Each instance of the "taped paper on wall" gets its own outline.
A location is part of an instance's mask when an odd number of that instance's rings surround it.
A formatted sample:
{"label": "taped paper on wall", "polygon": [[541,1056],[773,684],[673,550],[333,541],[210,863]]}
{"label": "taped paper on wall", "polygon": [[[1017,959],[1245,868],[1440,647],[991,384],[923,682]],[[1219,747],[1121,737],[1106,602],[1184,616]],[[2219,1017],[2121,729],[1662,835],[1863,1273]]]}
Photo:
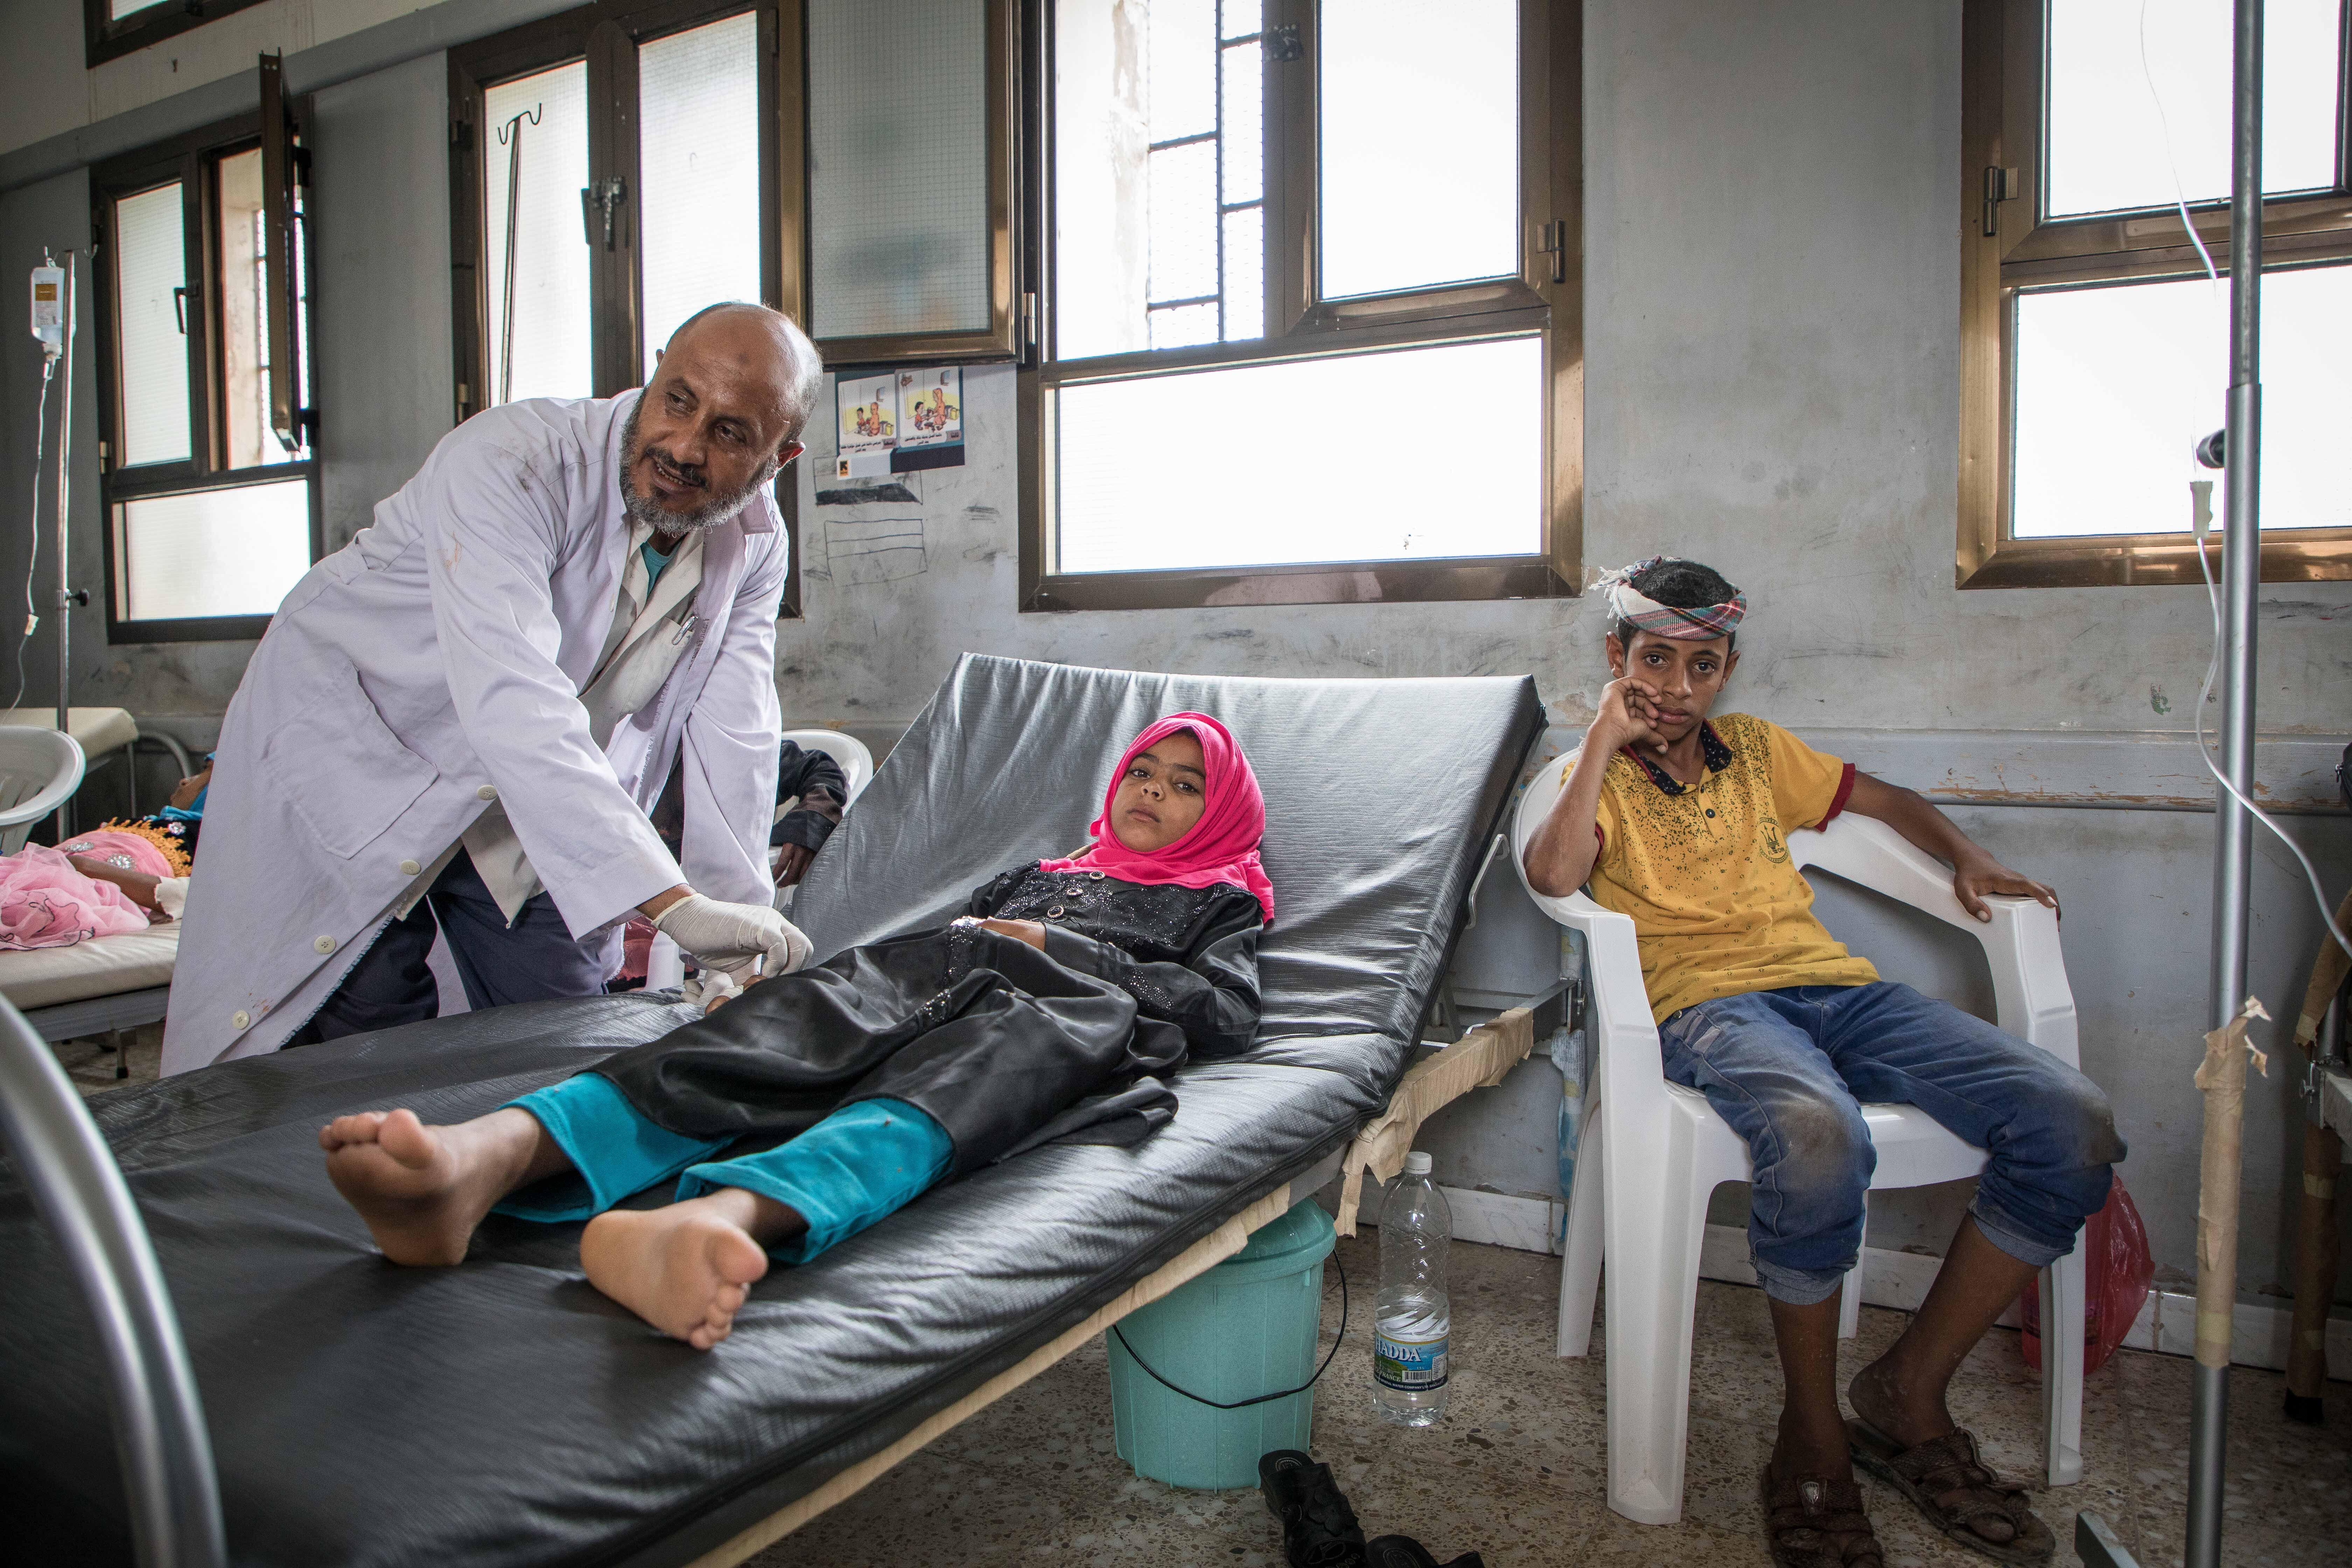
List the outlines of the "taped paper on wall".
{"label": "taped paper on wall", "polygon": [[835,381],[837,449],[829,476],[837,482],[963,464],[964,454],[961,369],[950,366],[838,376]]}
{"label": "taped paper on wall", "polygon": [[838,441],[835,479],[868,478],[890,472],[890,457],[897,445],[900,421],[896,373],[836,378],[835,384]]}

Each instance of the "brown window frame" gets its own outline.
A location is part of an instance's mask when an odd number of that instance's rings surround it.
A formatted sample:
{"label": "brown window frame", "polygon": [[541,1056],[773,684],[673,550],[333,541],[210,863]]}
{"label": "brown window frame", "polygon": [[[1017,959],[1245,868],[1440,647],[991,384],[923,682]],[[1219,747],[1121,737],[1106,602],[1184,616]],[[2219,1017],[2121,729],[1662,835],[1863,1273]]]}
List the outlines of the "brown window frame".
{"label": "brown window frame", "polygon": [[[819,337],[814,340],[829,369],[849,374],[891,366],[1014,361],[1021,351],[1018,290],[1022,275],[1016,253],[1022,191],[1021,161],[1017,132],[1020,122],[1022,10],[1020,0],[984,0],[986,52],[985,163],[987,188],[990,323],[986,329],[878,334],[858,337]],[[797,237],[803,290],[814,289],[814,278],[805,229],[808,196],[804,153],[794,168],[802,182],[797,200],[787,206],[803,226]],[[805,135],[804,117],[795,126]],[[795,320],[808,321],[796,310]]]}
{"label": "brown window frame", "polygon": [[[1583,462],[1581,87],[1581,0],[1520,0],[1522,265],[1517,277],[1374,297],[1325,301],[1317,297],[1317,0],[1266,0],[1264,28],[1295,37],[1300,55],[1279,61],[1266,49],[1266,338],[1066,361],[1054,359],[1051,0],[1027,0],[1024,9],[1025,342],[1018,378],[1020,608],[1024,613],[1252,605],[1507,599],[1576,595],[1581,589]],[[1539,550],[1523,556],[1348,562],[1076,574],[1055,571],[1048,479],[1054,469],[1049,398],[1060,387],[1169,372],[1321,357],[1380,348],[1474,341],[1539,332],[1546,343],[1545,510]]]}
{"label": "brown window frame", "polygon": [[[625,183],[611,248],[595,254],[591,268],[592,396],[607,397],[643,385],[646,371],[640,321],[642,267],[636,216],[642,206],[635,50],[644,42],[736,16],[756,14],[760,56],[761,301],[801,321],[803,313],[805,145],[803,100],[804,18],[800,0],[600,0],[448,51],[453,332],[457,423],[481,411],[490,381],[482,150],[484,91],[499,82],[583,58],[588,63],[588,165],[591,183],[616,177]],[[788,542],[789,563],[780,615],[790,620],[802,616],[799,489],[793,467],[786,467],[772,488]]]}
{"label": "brown window frame", "polygon": [[[2039,219],[2042,174],[2042,108],[2045,100],[2044,0],[1967,0],[1963,18],[1960,406],[1957,586],[1969,588],[2198,584],[2202,580],[2194,537],[2185,532],[2021,539],[2010,537],[2013,425],[2012,335],[2016,296],[2022,288],[2200,276],[2202,266],[2172,206],[2053,220]],[[2339,70],[2337,174],[2333,192],[2264,202],[2263,240],[2265,274],[2326,261],[2352,260],[2352,13],[2346,0],[2346,60]],[[2264,531],[2261,552],[2263,582],[2302,582],[2352,579],[2352,528]],[[2218,268],[2229,268],[2229,212],[2227,199],[2191,205],[2190,212]],[[2220,573],[2219,534],[2210,540],[2210,571]]]}
{"label": "brown window frame", "polygon": [[86,40],[86,65],[90,68],[263,2],[259,0],[183,0],[182,4],[162,3],[119,20],[110,19],[108,0],[83,0]]}
{"label": "brown window frame", "polygon": [[[310,114],[308,100],[289,107],[290,157],[273,158],[264,138],[261,112],[246,113],[96,163],[89,169],[100,430],[106,628],[110,645],[257,639],[268,627],[269,615],[133,619],[121,616],[121,506],[131,500],[302,479],[309,487],[309,557],[314,563],[323,552],[323,489],[316,405],[289,409],[292,355],[273,355],[273,365],[288,372],[283,384],[273,375],[273,416],[289,412],[301,426],[309,455],[299,461],[239,468],[226,468],[226,421],[222,410],[224,368],[216,350],[225,304],[217,264],[216,185],[221,160],[262,148],[266,180],[290,178],[308,187],[308,158],[299,135]],[[185,276],[191,280],[186,321],[191,458],[125,469],[111,459],[121,448],[121,390],[117,362],[117,289],[112,226],[115,201],[177,181],[182,192]],[[314,396],[319,380],[315,359],[316,255],[306,203],[298,240],[305,249],[309,312],[299,314],[266,300],[275,349],[282,332],[293,339],[294,353],[310,361],[308,382]],[[290,279],[281,267],[271,268],[270,290],[289,289]]]}

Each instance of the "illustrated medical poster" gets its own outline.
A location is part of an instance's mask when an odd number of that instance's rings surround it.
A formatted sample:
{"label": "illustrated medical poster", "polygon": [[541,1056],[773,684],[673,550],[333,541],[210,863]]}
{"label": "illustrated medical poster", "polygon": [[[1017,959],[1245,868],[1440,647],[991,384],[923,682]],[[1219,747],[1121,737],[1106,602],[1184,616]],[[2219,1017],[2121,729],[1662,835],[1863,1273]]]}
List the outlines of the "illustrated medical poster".
{"label": "illustrated medical poster", "polygon": [[898,441],[900,422],[897,374],[887,372],[876,374],[838,377],[835,385],[838,428],[838,453],[835,474],[838,479],[865,478],[890,472],[891,455]]}

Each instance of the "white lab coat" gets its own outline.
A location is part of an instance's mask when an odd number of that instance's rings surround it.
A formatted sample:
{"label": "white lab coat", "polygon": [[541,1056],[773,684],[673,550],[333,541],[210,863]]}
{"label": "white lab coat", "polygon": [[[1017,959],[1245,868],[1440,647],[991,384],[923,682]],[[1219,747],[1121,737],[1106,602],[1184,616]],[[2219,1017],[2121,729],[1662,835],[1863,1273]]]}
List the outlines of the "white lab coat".
{"label": "white lab coat", "polygon": [[[443,439],[412,481],[376,507],[373,525],[309,572],[282,603],[227,709],[170,996],[163,1068],[167,1074],[278,1049],[331,994],[414,880],[496,799],[573,935],[587,938],[681,880],[718,900],[767,904],[773,897],[767,854],[781,733],[772,649],[789,547],[767,493],[707,539],[692,644],[656,695],[597,746],[579,696],[610,633],[630,531],[620,494],[620,447],[634,392],[605,400],[527,400],[484,411]],[[683,749],[685,799],[682,869],[653,831],[647,815]]]}

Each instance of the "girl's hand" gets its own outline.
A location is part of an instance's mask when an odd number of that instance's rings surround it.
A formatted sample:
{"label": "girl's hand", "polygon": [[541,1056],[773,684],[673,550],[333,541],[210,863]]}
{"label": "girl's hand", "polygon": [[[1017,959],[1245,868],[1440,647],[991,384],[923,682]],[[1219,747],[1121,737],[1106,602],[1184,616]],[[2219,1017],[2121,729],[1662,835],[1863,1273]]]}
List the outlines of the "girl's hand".
{"label": "girl's hand", "polygon": [[2060,907],[2053,889],[2007,868],[1990,855],[1980,852],[1962,858],[1956,867],[1953,884],[1956,898],[1972,916],[1981,921],[1990,921],[1992,914],[1983,900],[1985,894],[2029,897],[2056,911]]}
{"label": "girl's hand", "polygon": [[1041,952],[1045,951],[1045,928],[1039,922],[1027,921],[1011,921],[990,918],[978,922],[986,930],[1024,942]]}
{"label": "girl's hand", "polygon": [[1658,690],[1651,682],[1634,675],[1614,679],[1604,689],[1599,710],[1588,731],[1588,744],[1600,744],[1602,756],[1628,745],[1664,753],[1667,744],[1654,727]]}

